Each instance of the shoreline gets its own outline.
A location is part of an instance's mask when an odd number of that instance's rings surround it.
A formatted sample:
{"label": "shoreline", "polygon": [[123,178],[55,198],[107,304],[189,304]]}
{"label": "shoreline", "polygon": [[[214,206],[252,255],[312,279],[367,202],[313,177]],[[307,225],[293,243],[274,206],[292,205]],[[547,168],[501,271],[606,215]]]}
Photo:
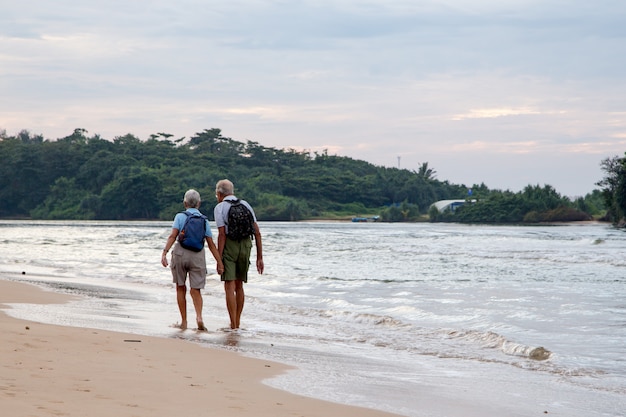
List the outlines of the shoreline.
{"label": "shoreline", "polygon": [[140,416],[163,417],[182,414],[229,416],[273,417],[292,416],[323,417],[333,416],[390,417],[397,415],[381,411],[344,405],[292,394],[266,385],[262,381],[288,371],[290,366],[269,361],[245,357],[235,352],[210,348],[174,338],[162,338],[75,327],[53,325],[13,318],[5,312],[12,303],[45,304],[62,304],[76,297],[44,290],[36,285],[8,280],[0,276],[0,330],[3,336],[0,346],[0,396],[5,414],[17,416],[37,415],[98,416]]}

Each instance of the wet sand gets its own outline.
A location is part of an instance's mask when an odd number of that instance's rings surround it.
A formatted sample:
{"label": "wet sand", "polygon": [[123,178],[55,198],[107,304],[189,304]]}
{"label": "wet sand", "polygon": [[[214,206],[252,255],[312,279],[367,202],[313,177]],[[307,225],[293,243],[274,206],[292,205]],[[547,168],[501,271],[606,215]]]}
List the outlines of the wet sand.
{"label": "wet sand", "polygon": [[[333,416],[390,417],[389,413],[337,404],[300,396],[266,386],[261,381],[290,369],[282,364],[244,357],[234,352],[203,347],[184,340],[150,337],[83,328],[50,325],[10,318],[3,310],[0,314],[0,399],[3,415],[20,417],[33,416],[129,416],[170,417],[174,415],[274,417],[290,416],[325,417]],[[0,277],[0,308],[5,311],[10,303],[64,303],[72,297],[43,290],[33,285],[5,280]]]}

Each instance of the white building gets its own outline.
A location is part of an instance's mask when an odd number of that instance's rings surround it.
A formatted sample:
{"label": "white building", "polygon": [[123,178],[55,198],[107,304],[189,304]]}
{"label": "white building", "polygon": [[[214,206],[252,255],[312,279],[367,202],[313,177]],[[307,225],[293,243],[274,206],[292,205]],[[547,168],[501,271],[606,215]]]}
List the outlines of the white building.
{"label": "white building", "polygon": [[453,211],[460,206],[469,202],[473,203],[477,200],[468,200],[462,199],[464,200],[441,200],[436,202],[431,205],[431,207],[436,207],[439,212],[442,213],[448,210]]}

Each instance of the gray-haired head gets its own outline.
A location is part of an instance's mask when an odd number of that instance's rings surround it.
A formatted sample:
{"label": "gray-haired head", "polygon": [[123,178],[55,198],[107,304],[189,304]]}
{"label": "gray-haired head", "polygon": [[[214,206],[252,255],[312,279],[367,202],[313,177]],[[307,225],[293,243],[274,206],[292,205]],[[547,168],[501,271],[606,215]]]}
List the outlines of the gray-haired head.
{"label": "gray-haired head", "polygon": [[201,203],[201,200],[200,195],[196,190],[192,189],[190,189],[185,193],[184,197],[184,201],[185,205],[189,208],[199,208]]}
{"label": "gray-haired head", "polygon": [[234,186],[232,182],[230,180],[226,179],[221,179],[223,180],[218,181],[216,185],[216,193],[220,193],[225,196],[233,195],[234,193]]}

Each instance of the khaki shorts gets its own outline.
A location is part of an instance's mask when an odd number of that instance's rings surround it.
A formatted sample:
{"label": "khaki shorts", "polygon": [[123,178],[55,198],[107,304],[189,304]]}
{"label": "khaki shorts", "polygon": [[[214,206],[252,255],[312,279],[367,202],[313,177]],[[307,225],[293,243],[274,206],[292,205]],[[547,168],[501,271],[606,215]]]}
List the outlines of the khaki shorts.
{"label": "khaki shorts", "polygon": [[177,243],[172,251],[171,262],[171,270],[173,278],[173,282],[178,286],[185,286],[188,275],[189,278],[189,287],[195,289],[201,289],[205,288],[207,271],[206,264],[205,251],[195,252],[183,248]]}
{"label": "khaki shorts", "polygon": [[226,239],[222,259],[224,266],[224,272],[221,277],[221,281],[227,281],[240,280],[247,283],[247,275],[250,263],[250,256],[252,245],[252,239],[245,239],[241,241],[237,241]]}

